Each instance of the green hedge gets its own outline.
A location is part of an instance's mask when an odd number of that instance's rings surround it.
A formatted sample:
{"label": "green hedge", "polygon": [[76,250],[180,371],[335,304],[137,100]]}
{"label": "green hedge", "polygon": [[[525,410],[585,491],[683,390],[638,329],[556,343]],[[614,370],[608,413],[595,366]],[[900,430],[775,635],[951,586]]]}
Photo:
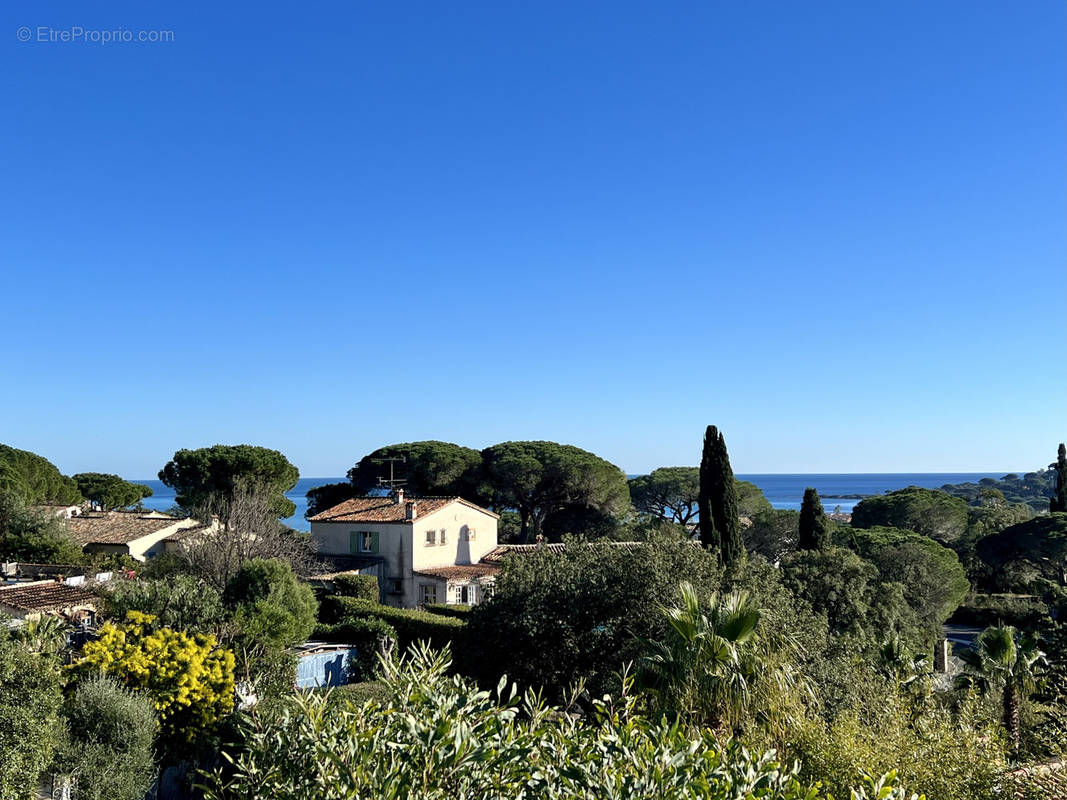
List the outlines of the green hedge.
{"label": "green hedge", "polygon": [[337,624],[319,624],[315,629],[313,635],[315,639],[330,642],[353,645],[357,652],[356,661],[348,677],[349,681],[364,681],[375,677],[378,664],[377,658],[380,644],[382,640],[398,641],[397,631],[385,621],[376,617],[350,617]]}
{"label": "green hedge", "polygon": [[1023,595],[1006,595],[970,594],[949,619],[949,623],[986,627],[1002,623],[1028,629],[1035,627],[1041,620],[1048,617],[1048,606],[1039,597]]}
{"label": "green hedge", "polygon": [[435,603],[423,605],[423,608],[426,612],[445,617],[449,617],[463,620],[467,620],[474,606],[462,604],[447,604]]}
{"label": "green hedge", "polygon": [[346,573],[333,577],[332,582],[338,595],[363,599],[377,604],[380,600],[380,589],[377,577],[372,575],[364,575],[356,573]]}
{"label": "green hedge", "polygon": [[348,622],[355,618],[375,618],[383,620],[395,629],[400,647],[405,650],[409,645],[421,640],[427,641],[435,648],[451,645],[459,638],[465,626],[462,620],[421,611],[395,608],[352,597],[331,596],[324,599],[320,609],[320,616],[325,623]]}

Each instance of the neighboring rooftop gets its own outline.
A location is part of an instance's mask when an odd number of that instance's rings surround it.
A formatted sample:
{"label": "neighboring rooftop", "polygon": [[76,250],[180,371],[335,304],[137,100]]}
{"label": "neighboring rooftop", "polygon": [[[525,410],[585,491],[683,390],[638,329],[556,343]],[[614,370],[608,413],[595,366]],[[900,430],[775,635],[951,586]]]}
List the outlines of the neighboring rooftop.
{"label": "neighboring rooftop", "polygon": [[16,584],[0,588],[0,605],[26,612],[40,612],[57,611],[76,606],[93,605],[97,599],[95,594],[84,589],[52,581],[39,581],[39,582]]}
{"label": "neighboring rooftop", "polygon": [[467,580],[498,575],[500,567],[495,564],[478,563],[470,565],[454,565],[419,569],[414,571],[414,574],[450,580]]}
{"label": "neighboring rooftop", "polygon": [[[431,514],[453,503],[459,503],[487,514],[496,517],[494,513],[459,497],[410,497],[405,500],[389,496],[384,497],[365,497],[349,499],[308,519],[313,522],[363,522],[386,523],[409,523]],[[407,517],[407,507],[414,504],[416,516],[413,521]]]}
{"label": "neighboring rooftop", "polygon": [[161,531],[185,521],[180,518],[164,516],[144,515],[134,512],[91,512],[68,519],[66,524],[73,538],[81,545],[98,544],[125,544]]}

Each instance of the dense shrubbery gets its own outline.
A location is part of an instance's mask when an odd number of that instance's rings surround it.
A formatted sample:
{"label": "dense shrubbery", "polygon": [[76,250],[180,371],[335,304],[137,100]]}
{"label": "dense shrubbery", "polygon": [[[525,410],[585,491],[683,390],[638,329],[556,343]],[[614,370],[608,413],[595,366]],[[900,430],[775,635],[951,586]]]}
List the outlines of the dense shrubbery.
{"label": "dense shrubbery", "polygon": [[618,689],[615,674],[626,662],[635,662],[643,652],[641,640],[663,639],[667,626],[660,607],[679,598],[678,581],[688,579],[702,596],[718,586],[720,572],[715,555],[687,542],[628,545],[574,543],[562,555],[543,551],[509,560],[489,602],[477,605],[470,616],[467,652],[457,654],[457,661],[490,685],[505,673],[521,685],[542,687],[556,700],[576,678],[586,679],[594,696]]}
{"label": "dense shrubbery", "polygon": [[375,603],[380,602],[380,589],[377,577],[370,575],[363,575],[356,573],[345,573],[333,577],[332,582],[338,595],[363,599]]}
{"label": "dense shrubbery", "polygon": [[473,610],[473,606],[461,604],[445,604],[436,603],[432,604],[427,604],[422,607],[424,611],[442,616],[455,618],[463,620],[468,619]]}
{"label": "dense shrubbery", "polygon": [[[720,743],[711,731],[695,731],[642,718],[631,695],[615,703],[595,703],[591,711],[596,725],[567,708],[549,708],[532,694],[517,698],[502,680],[495,692],[480,691],[460,677],[448,677],[447,657],[421,651],[407,660],[382,662],[391,697],[388,702],[371,701],[361,706],[334,704],[319,695],[299,701],[275,719],[256,723],[229,777],[217,776],[207,794],[208,800],[293,800],[371,797],[387,799],[477,797],[489,800],[520,797],[636,800],[648,798],[702,798],[706,800],[815,800],[822,795],[798,781],[795,770],[777,763],[772,754],[757,755],[735,742]],[[891,796],[876,789],[879,799]]]}
{"label": "dense shrubbery", "polygon": [[337,624],[320,623],[314,630],[314,637],[325,641],[353,645],[357,652],[356,662],[352,666],[349,680],[364,681],[371,679],[376,671],[378,655],[383,649],[392,649],[398,639],[396,629],[391,625],[378,617],[349,617]]}
{"label": "dense shrubbery", "polygon": [[322,599],[320,617],[323,622],[334,624],[361,618],[373,618],[383,620],[395,629],[400,647],[404,649],[418,641],[426,641],[435,647],[443,647],[451,644],[464,628],[464,624],[461,620],[416,610],[396,608],[353,597],[329,596]]}

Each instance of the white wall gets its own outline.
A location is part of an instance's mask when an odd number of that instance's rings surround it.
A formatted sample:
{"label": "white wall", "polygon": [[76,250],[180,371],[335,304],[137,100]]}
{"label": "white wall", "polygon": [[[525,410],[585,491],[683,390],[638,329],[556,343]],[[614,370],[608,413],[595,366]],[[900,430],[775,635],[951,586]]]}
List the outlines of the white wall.
{"label": "white wall", "polygon": [[[413,575],[413,571],[435,567],[477,563],[486,554],[497,547],[497,518],[461,503],[452,503],[431,514],[419,516],[410,523],[311,522],[311,535],[322,555],[358,555],[350,550],[350,536],[352,532],[366,531],[379,533],[379,554],[385,561],[386,585],[385,603],[402,607],[414,607],[421,602],[420,582],[435,582],[432,578]],[[394,580],[402,581],[402,593],[398,595],[389,591]],[[435,545],[426,545],[426,530],[435,530]],[[438,602],[447,602],[443,582],[438,591]],[[445,544],[440,544],[440,533],[445,530]],[[468,539],[467,532],[474,529],[474,539]]]}

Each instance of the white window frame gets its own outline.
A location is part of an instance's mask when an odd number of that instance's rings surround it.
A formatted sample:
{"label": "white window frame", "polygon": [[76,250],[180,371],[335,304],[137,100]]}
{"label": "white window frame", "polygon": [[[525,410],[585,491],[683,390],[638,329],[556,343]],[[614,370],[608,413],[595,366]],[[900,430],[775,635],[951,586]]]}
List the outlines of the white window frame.
{"label": "white window frame", "polygon": [[359,531],[359,546],[360,552],[368,553],[373,551],[373,539],[374,535],[372,531]]}
{"label": "white window frame", "polygon": [[436,529],[431,529],[426,531],[426,535],[425,546],[434,546],[436,543]]}
{"label": "white window frame", "polygon": [[438,543],[442,545],[447,544],[447,529],[440,529],[438,539]]}
{"label": "white window frame", "polygon": [[432,583],[422,583],[420,586],[420,605],[435,604],[437,603],[437,585]]}

